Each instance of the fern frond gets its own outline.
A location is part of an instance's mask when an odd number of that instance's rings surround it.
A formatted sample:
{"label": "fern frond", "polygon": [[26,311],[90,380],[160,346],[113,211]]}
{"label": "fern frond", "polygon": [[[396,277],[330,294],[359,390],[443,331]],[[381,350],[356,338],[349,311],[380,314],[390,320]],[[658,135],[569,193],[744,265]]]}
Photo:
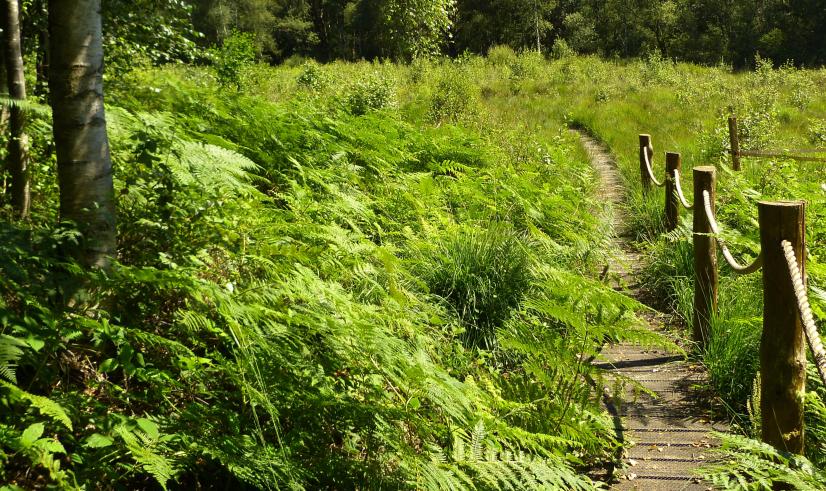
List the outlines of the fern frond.
{"label": "fern frond", "polygon": [[4,378],[13,383],[17,382],[15,371],[16,367],[16,363],[24,354],[23,349],[26,345],[25,341],[4,334],[0,336],[0,377]]}
{"label": "fern frond", "polygon": [[0,96],[0,105],[7,107],[16,107],[21,109],[26,112],[47,118],[50,118],[52,114],[52,110],[50,106],[45,104],[41,104],[31,99],[25,99],[23,100]]}
{"label": "fern frond", "polygon": [[29,393],[5,381],[0,381],[0,385],[8,390],[12,398],[28,402],[28,403],[42,414],[63,425],[70,430],[73,430],[72,422],[66,411],[60,404],[45,397]]}

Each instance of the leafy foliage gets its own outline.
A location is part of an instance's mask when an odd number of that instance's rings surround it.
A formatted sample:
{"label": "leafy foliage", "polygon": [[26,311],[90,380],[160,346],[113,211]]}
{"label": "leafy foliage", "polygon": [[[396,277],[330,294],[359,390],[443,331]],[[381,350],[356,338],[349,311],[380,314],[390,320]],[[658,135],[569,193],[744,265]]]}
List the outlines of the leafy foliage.
{"label": "leafy foliage", "polygon": [[[583,362],[611,338],[657,343],[636,327],[636,303],[573,271],[596,271],[604,238],[588,167],[564,132],[541,134],[509,129],[505,120],[484,132],[479,125],[433,125],[413,107],[390,104],[390,95],[406,95],[411,87],[394,87],[385,94],[341,82],[354,79],[389,84],[404,67],[365,65],[336,68],[318,65],[306,83],[296,84],[302,69],[282,68],[266,72],[289,82],[250,78],[237,93],[224,91],[208,70],[172,68],[134,72],[110,90],[109,126],[119,196],[119,262],[108,273],[85,272],[61,256],[61,244],[77,239],[70,231],[51,229],[56,201],[54,175],[43,165],[32,223],[5,225],[0,246],[0,312],[3,326],[0,437],[3,480],[25,487],[37,479],[65,489],[109,481],[125,487],[344,488],[356,485],[409,489],[596,488],[581,470],[611,461],[619,444],[595,400],[603,380],[599,370]],[[38,160],[49,162],[51,148],[34,145]],[[74,304],[63,300],[79,284],[85,287]],[[471,332],[485,343],[468,343]],[[272,97],[262,87],[278,87]]]}
{"label": "leafy foliage", "polygon": [[456,313],[466,332],[464,338],[469,344],[491,347],[495,344],[495,329],[506,321],[514,307],[519,304],[531,281],[528,255],[518,235],[506,225],[494,223],[482,230],[461,230],[454,234],[434,252],[434,257],[424,265],[423,277],[427,283],[431,292],[441,297]]}
{"label": "leafy foliage", "polygon": [[702,472],[705,478],[720,489],[731,490],[770,490],[779,485],[784,485],[797,490],[821,490],[826,484],[826,476],[803,457],[778,451],[768,444],[735,435],[717,435],[723,440],[723,462],[706,467]]}
{"label": "leafy foliage", "polygon": [[235,32],[224,40],[220,48],[213,52],[214,64],[219,82],[225,86],[234,85],[239,91],[243,85],[244,69],[255,60],[255,47],[254,40],[252,35],[238,32]]}

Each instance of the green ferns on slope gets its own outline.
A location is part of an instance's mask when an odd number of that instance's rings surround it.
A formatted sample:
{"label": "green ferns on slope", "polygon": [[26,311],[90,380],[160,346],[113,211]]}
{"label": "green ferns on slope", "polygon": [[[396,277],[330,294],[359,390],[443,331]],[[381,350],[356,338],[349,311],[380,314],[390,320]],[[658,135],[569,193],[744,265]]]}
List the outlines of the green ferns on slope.
{"label": "green ferns on slope", "polygon": [[[612,460],[618,444],[597,400],[600,373],[586,362],[608,338],[657,342],[637,326],[634,302],[572,271],[596,267],[603,240],[587,164],[574,157],[567,136],[539,143],[515,129],[508,137],[526,142],[518,159],[485,131],[404,121],[392,108],[354,116],[324,97],[299,93],[277,103],[253,95],[223,95],[201,74],[169,70],[143,75],[111,96],[110,127],[119,198],[120,260],[110,273],[85,273],[60,255],[60,244],[74,239],[71,231],[50,228],[56,198],[53,172],[45,164],[37,168],[38,191],[32,224],[4,224],[0,233],[0,377],[0,480],[25,488],[47,483],[64,488],[110,486],[127,488],[374,489],[590,489],[597,486],[583,471]],[[66,306],[76,284],[87,285],[87,294]],[[33,140],[48,139],[48,125],[38,120]],[[39,162],[49,163],[49,147],[34,146]],[[485,343],[470,342],[476,329]]]}

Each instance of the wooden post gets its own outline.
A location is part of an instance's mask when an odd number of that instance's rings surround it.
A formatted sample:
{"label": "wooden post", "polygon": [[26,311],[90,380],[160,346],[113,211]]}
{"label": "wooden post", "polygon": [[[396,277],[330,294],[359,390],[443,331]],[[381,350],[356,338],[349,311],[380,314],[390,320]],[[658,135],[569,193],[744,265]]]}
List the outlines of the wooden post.
{"label": "wooden post", "polygon": [[653,173],[653,154],[654,156],[653,147],[651,141],[651,136],[647,134],[639,134],[639,149],[640,169],[643,193],[648,193],[652,186],[652,181],[649,172],[648,173],[644,152],[648,152],[648,160],[651,164]]}
{"label": "wooden post", "polygon": [[712,234],[712,230],[704,209],[703,191],[709,191],[712,213],[715,209],[715,192],[716,170],[714,166],[702,166],[693,168],[694,198],[693,229],[694,263],[694,303],[693,338],[699,348],[703,349],[708,341],[711,321],[717,310],[718,284],[717,251],[716,241]]}
{"label": "wooden post", "polygon": [[681,157],[679,153],[667,152],[666,157],[665,197],[665,223],[667,231],[672,231],[676,229],[679,221],[680,211],[680,204],[677,194],[674,176],[675,169],[681,172]]}
{"label": "wooden post", "polygon": [[728,122],[730,139],[730,150],[732,157],[732,168],[737,171],[741,170],[741,168],[739,138],[738,125],[736,116],[732,116],[728,118]]}
{"label": "wooden post", "polygon": [[804,226],[804,202],[760,202],[758,206],[763,264],[763,283],[764,301],[763,328],[760,351],[762,439],[776,448],[801,455],[804,447],[803,417],[806,370],[806,348],[801,320],[786,260],[780,244],[783,239],[790,242],[803,272],[802,276],[805,283]]}

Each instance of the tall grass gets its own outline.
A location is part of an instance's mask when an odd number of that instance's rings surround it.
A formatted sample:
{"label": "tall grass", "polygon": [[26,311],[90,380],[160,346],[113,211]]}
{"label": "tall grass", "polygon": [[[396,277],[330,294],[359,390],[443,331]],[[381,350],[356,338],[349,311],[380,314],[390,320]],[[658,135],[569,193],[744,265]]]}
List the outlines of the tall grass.
{"label": "tall grass", "polygon": [[462,227],[442,241],[423,266],[422,275],[431,292],[444,300],[451,310],[455,312],[465,331],[462,338],[467,345],[493,349],[496,345],[495,330],[509,318],[514,308],[518,306],[531,283],[530,262],[524,239],[508,224],[495,222],[488,225],[480,224],[474,228]]}

